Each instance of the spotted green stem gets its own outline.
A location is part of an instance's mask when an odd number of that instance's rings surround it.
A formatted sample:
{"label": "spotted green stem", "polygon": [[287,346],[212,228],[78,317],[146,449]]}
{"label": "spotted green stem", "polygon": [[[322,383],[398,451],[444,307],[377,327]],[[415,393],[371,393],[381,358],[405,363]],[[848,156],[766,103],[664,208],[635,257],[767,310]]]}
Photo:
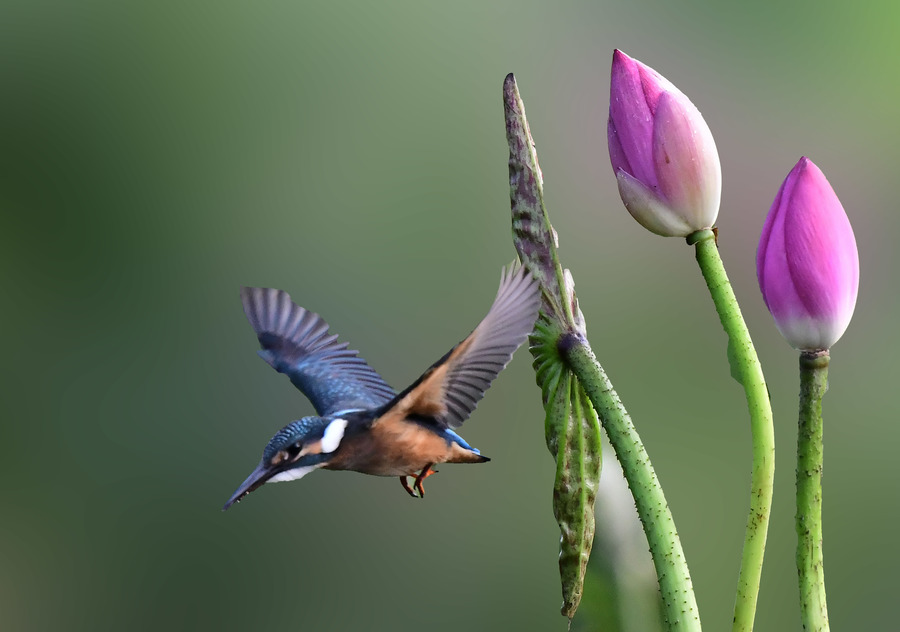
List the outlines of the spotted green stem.
{"label": "spotted green stem", "polygon": [[797,499],[796,527],[798,538],[796,559],[799,579],[802,628],[809,632],[827,632],[829,628],[827,612],[823,562],[822,513],[823,431],[821,410],[823,397],[827,389],[827,376],[830,352],[826,351],[803,352],[800,357],[800,402],[798,444],[798,458],[796,475]]}
{"label": "spotted green stem", "polygon": [[569,334],[560,339],[559,346],[561,354],[584,388],[600,419],[621,466],[632,493],[649,545],[659,582],[668,629],[672,631],[701,631],[699,614],[688,567],[676,529],[674,520],[649,457],[627,412],[586,339],[576,334]]}

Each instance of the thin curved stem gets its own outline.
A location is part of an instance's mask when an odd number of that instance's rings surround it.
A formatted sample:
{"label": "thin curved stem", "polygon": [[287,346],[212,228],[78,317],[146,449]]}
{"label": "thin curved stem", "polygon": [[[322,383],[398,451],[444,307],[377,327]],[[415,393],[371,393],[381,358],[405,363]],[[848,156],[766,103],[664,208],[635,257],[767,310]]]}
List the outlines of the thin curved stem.
{"label": "thin curved stem", "polygon": [[750,632],[753,628],[773,496],[775,443],[772,413],[766,385],[761,366],[719,253],[714,232],[706,228],[687,237],[688,244],[696,246],[696,257],[723,326],[728,336],[728,354],[732,375],[744,388],[750,414],[752,445],[751,501],[736,595],[733,624],[733,632]]}

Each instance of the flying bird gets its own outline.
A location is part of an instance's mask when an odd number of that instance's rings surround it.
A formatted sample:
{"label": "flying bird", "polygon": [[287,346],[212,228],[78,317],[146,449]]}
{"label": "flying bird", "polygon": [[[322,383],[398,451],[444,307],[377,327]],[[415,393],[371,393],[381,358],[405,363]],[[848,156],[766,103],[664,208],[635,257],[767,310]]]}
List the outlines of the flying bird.
{"label": "flying bird", "polygon": [[485,318],[469,335],[423,373],[412,385],[397,394],[366,362],[328,331],[329,325],[319,316],[295,304],[284,290],[242,287],[242,307],[261,344],[260,356],[277,371],[285,374],[310,401],[318,414],[297,420],[280,429],[265,446],[261,461],[225,504],[223,511],[266,483],[296,480],[317,469],[350,470],[377,476],[397,476],[410,496],[424,497],[423,481],[437,471],[432,468],[439,463],[478,463],[490,460],[454,432],[473,412],[482,396],[532,330],[542,301],[539,285],[524,268],[514,263],[503,270],[497,295]]}

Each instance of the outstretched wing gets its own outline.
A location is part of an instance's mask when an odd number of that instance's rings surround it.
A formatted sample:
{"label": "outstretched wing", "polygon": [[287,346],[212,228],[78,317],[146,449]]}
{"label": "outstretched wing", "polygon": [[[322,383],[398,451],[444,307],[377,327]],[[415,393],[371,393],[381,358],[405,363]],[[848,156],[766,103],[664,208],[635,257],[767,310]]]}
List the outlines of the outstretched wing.
{"label": "outstretched wing", "polygon": [[442,430],[458,427],[468,418],[492,382],[508,363],[516,349],[523,343],[534,326],[541,303],[540,286],[523,267],[513,264],[502,271],[499,290],[490,311],[473,332],[425,372],[415,383],[398,396],[386,408],[382,418],[389,422],[409,419],[438,426]]}
{"label": "outstretched wing", "polygon": [[354,350],[347,349],[348,343],[337,341],[337,335],[328,335],[329,326],[320,316],[296,305],[283,290],[241,287],[241,297],[245,313],[258,338],[262,349],[257,353],[278,372],[288,375],[291,381],[311,402],[321,417],[344,410],[379,407],[394,398],[396,393]]}

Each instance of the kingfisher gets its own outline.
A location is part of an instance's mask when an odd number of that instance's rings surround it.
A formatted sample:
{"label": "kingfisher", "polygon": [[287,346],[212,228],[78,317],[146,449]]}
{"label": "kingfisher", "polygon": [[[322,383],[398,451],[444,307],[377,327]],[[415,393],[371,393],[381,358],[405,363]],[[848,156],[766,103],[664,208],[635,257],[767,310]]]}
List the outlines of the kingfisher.
{"label": "kingfisher", "polygon": [[223,511],[266,483],[296,480],[317,469],[350,470],[371,475],[400,478],[403,489],[412,497],[424,498],[424,480],[437,472],[432,468],[439,463],[481,463],[489,460],[454,431],[471,415],[484,393],[534,327],[542,300],[539,285],[524,267],[514,263],[502,270],[499,289],[491,308],[477,327],[399,394],[345,342],[339,342],[322,317],[295,304],[287,293],[277,289],[241,287],[243,309],[260,342],[259,355],[279,373],[284,373],[310,401],[318,414],[291,422],[274,435],[264,449],[261,461],[223,506]]}

